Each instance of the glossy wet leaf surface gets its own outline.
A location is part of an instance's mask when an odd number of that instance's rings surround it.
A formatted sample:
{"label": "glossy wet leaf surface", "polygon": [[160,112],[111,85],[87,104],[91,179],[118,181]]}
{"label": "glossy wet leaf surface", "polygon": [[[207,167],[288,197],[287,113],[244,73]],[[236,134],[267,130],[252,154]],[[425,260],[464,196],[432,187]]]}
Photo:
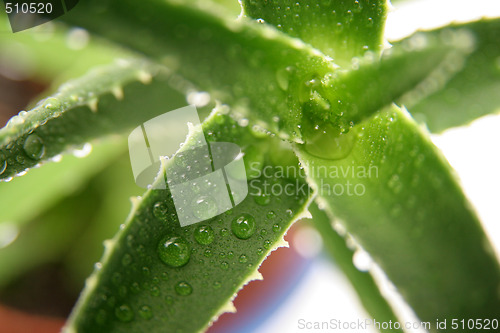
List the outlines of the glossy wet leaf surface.
{"label": "glossy wet leaf surface", "polygon": [[356,57],[361,57],[367,52],[378,55],[383,46],[383,33],[387,11],[386,0],[380,0],[373,1],[367,0],[358,0],[338,1],[334,0],[312,1],[290,1],[244,0],[242,4],[244,9],[243,13],[263,24],[267,23],[275,26],[279,30],[291,36],[300,38],[305,42],[311,44],[333,59],[338,64],[343,67],[350,67],[352,59]]}
{"label": "glossy wet leaf surface", "polygon": [[[475,213],[471,208],[457,183],[450,166],[406,111],[401,110],[394,106],[375,115],[368,121],[353,128],[348,135],[357,136],[353,141],[343,141],[352,145],[349,156],[339,159],[328,159],[311,155],[305,147],[297,146],[300,162],[305,166],[311,186],[315,187],[319,196],[318,200],[333,217],[338,218],[343,226],[383,270],[413,308],[420,319],[434,322],[436,318],[472,318],[480,316],[493,318],[498,313],[500,298],[497,294],[500,268]],[[468,290],[468,293],[456,293],[458,289]]]}
{"label": "glossy wet leaf surface", "polygon": [[[262,260],[276,247],[284,244],[283,235],[293,221],[302,213],[307,202],[308,196],[273,196],[263,201],[256,190],[266,178],[261,179],[249,179],[249,185],[253,180],[254,188],[243,202],[229,211],[203,222],[181,228],[175,214],[176,211],[169,190],[148,190],[136,204],[124,227],[113,240],[106,242],[106,253],[93,274],[87,281],[85,290],[72,316],[67,330],[106,332],[115,331],[143,330],[196,331],[203,329],[220,314],[231,309],[231,300],[241,287],[251,280],[259,277],[257,270]],[[217,113],[204,125],[205,130],[211,132],[210,140],[234,140],[243,147],[253,135],[245,133],[247,129],[235,127],[236,123]],[[290,179],[266,179],[277,186],[295,185]],[[196,307],[196,319],[191,315]]]}

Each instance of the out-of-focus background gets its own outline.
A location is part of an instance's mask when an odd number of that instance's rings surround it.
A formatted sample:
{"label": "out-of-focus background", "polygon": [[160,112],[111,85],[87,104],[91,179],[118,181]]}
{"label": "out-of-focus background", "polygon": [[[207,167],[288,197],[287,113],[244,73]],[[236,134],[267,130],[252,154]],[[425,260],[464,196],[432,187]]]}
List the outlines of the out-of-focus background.
{"label": "out-of-focus background", "polygon": [[[63,157],[60,163],[52,162],[10,183],[0,182],[0,333],[31,332],[57,332],[75,301],[84,279],[90,272],[102,253],[101,240],[112,236],[124,220],[130,207],[129,197],[141,194],[142,190],[134,184],[124,142],[111,138],[93,148],[88,145],[78,148],[72,155]],[[237,314],[226,314],[208,331],[230,333],[307,332],[304,326],[309,323],[335,320],[345,322],[364,321],[367,317],[348,282],[323,251],[320,237],[306,220],[295,225],[288,233],[289,249],[282,248],[274,252],[261,268],[265,280],[250,283],[236,298]],[[449,130],[440,135],[432,135],[433,142],[441,148],[460,178],[467,195],[475,207],[500,257],[500,174],[500,116],[492,115],[478,119],[469,126]],[[398,40],[419,28],[430,29],[453,21],[462,22],[486,16],[500,17],[500,0],[422,0],[417,1],[395,1],[387,23],[386,35],[389,40]],[[53,87],[44,73],[31,73],[32,61],[29,49],[25,53],[12,49],[25,47],[20,43],[8,41],[12,34],[7,25],[0,25],[0,125],[4,125],[11,116],[28,107],[28,103]],[[81,51],[90,38],[84,30],[69,31],[66,47],[75,54],[74,62],[83,61],[79,67],[68,61],[71,74],[61,74],[56,81],[61,83],[68,77],[80,75],[85,69],[85,61],[91,62]],[[362,270],[373,269],[387,296],[408,321],[416,321],[411,312],[406,309],[390,285],[370,262],[369,258],[360,254],[353,258],[357,267]],[[46,210],[30,203],[34,195],[40,197],[42,191],[48,191],[42,205],[54,207]],[[31,37],[50,40],[51,22]],[[330,329],[336,332],[374,332],[369,326],[366,330],[354,329]],[[70,166],[75,166],[81,173],[77,177],[63,171]],[[105,62],[113,58],[113,54],[105,54],[98,62]],[[496,61],[500,72],[500,58]],[[313,330],[320,333],[329,330]]]}

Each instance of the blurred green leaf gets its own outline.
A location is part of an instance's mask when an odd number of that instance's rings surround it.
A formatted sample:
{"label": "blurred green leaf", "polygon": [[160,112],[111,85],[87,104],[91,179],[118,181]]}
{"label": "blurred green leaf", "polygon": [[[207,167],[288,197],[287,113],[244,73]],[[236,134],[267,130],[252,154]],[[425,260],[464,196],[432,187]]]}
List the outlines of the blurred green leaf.
{"label": "blurred green leaf", "polygon": [[[0,224],[1,228],[7,225],[13,226],[17,236],[13,242],[0,249],[0,288],[27,272],[31,269],[50,262],[58,262],[73,244],[73,242],[85,228],[94,211],[99,205],[100,194],[95,188],[69,195],[60,201],[58,205],[53,205],[52,209],[48,209],[37,217],[32,222],[21,226],[6,223]],[[29,210],[29,202],[24,202],[23,210]]]}
{"label": "blurred green leaf", "polygon": [[65,256],[65,263],[68,270],[68,275],[73,278],[73,282],[81,288],[86,277],[90,275],[94,267],[94,263],[98,261],[102,255],[103,251],[103,240],[113,237],[116,233],[120,225],[126,218],[129,212],[131,204],[129,200],[131,196],[136,196],[143,193],[143,189],[137,186],[134,181],[130,167],[130,160],[128,154],[123,154],[103,171],[93,178],[89,186],[94,188],[100,192],[100,205],[94,212],[92,218],[88,221],[85,229],[74,242],[72,247]]}
{"label": "blurred green leaf", "polygon": [[[452,40],[474,50],[469,57],[463,58],[456,54],[451,54],[445,62],[425,81],[411,93],[401,100],[418,120],[425,122],[431,132],[440,132],[450,127],[464,125],[482,116],[500,111],[500,58],[500,19],[484,20],[477,22],[455,25],[427,32],[419,32],[416,37],[423,43],[433,39],[441,39],[443,43]],[[454,74],[449,81],[445,78],[450,73]],[[400,41],[393,46],[400,47]]]}
{"label": "blurred green leaf", "polygon": [[[112,63],[116,58],[131,57],[131,52],[91,36],[83,28],[68,28],[56,23],[50,23],[30,29],[15,33],[0,33],[0,56],[2,67],[7,68],[16,75],[26,78],[52,82],[55,77],[59,77],[59,81],[83,75],[93,66]],[[7,25],[7,15],[0,15],[0,25]]]}
{"label": "blurred green leaf", "polygon": [[[394,323],[398,321],[386,299],[384,298],[375,282],[369,272],[363,272],[357,269],[353,263],[353,257],[355,252],[348,247],[346,243],[346,239],[337,233],[332,227],[332,221],[324,211],[320,210],[316,204],[312,204],[308,209],[312,215],[312,221],[321,235],[326,250],[332,258],[337,266],[342,270],[357,293],[360,300],[366,310],[377,322]],[[394,329],[383,329],[382,327],[381,332],[402,332],[402,330]]]}
{"label": "blurred green leaf", "polygon": [[[48,162],[41,168],[36,168],[27,174],[12,181],[12,182],[0,182],[0,201],[2,205],[0,212],[0,223],[8,222],[19,226],[38,216],[63,198],[78,190],[91,178],[100,172],[112,161],[127,149],[123,142],[114,140],[106,140],[101,142],[93,148],[88,145],[84,149],[92,149],[92,154],[84,158],[68,155],[59,162]],[[86,153],[77,150],[77,154]],[[30,209],[25,209],[28,204]]]}

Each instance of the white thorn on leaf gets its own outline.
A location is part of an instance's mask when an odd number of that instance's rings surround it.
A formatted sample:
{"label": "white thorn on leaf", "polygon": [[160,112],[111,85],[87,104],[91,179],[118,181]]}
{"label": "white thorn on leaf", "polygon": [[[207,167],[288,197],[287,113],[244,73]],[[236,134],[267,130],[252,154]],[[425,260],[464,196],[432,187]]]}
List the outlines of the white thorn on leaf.
{"label": "white thorn on leaf", "polygon": [[143,70],[142,70],[138,72],[138,77],[139,81],[143,83],[143,84],[147,84],[151,83],[152,79],[152,75],[149,73]]}
{"label": "white thorn on leaf", "polygon": [[98,111],[98,101],[97,99],[93,99],[91,100],[87,103],[87,104],[91,111],[95,113],[96,112]]}
{"label": "white thorn on leaf", "polygon": [[112,93],[115,97],[118,100],[122,100],[124,96],[123,90],[122,87],[117,86],[117,87],[112,88]]}

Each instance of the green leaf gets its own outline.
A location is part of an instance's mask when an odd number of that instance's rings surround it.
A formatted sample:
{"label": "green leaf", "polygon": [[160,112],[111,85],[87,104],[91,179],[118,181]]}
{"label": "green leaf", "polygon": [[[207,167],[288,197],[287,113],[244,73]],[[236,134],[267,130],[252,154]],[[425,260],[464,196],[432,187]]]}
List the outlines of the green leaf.
{"label": "green leaf", "polygon": [[[67,22],[85,27],[91,31],[131,48],[167,65],[178,74],[194,83],[199,90],[207,90],[215,100],[219,100],[231,106],[236,117],[245,118],[285,139],[302,143],[310,118],[319,118],[327,122],[326,126],[341,127],[345,130],[383,107],[413,88],[440,64],[450,52],[457,52],[462,56],[464,52],[459,45],[445,45],[435,43],[411,53],[400,50],[393,52],[379,64],[378,58],[369,52],[351,64],[351,70],[340,70],[324,55],[268,25],[260,24],[254,21],[228,19],[200,5],[183,6],[169,1],[157,2],[153,0],[143,2],[107,0],[104,5],[92,0],[86,2],[76,11],[64,17]],[[143,31],[151,40],[130,37],[138,30]],[[388,74],[399,73],[397,79]]]}
{"label": "green leaf", "polygon": [[102,255],[103,249],[102,241],[114,236],[121,223],[125,220],[130,210],[131,205],[129,200],[132,195],[136,196],[143,193],[143,189],[138,187],[135,183],[130,168],[130,157],[126,154],[122,154],[119,159],[108,165],[105,170],[91,180],[89,187],[98,188],[100,195],[100,205],[94,212],[92,218],[88,220],[85,229],[75,241],[74,239],[72,248],[68,250],[64,259],[67,268],[68,274],[73,280],[75,285],[77,285],[81,288],[85,279],[91,274],[95,263],[99,260]]}
{"label": "green leaf", "polygon": [[[347,134],[331,133],[320,141],[314,151],[305,145],[296,147],[299,158],[308,175],[308,182],[317,192],[319,201],[332,216],[345,226],[347,231],[384,271],[422,321],[430,321],[433,326],[437,318],[450,321],[454,318],[495,318],[499,316],[500,300],[498,289],[500,278],[499,264],[474,212],[467,201],[448,163],[423,131],[405,111],[393,107],[376,114],[369,120],[355,127]],[[326,147],[339,153],[327,152]]]}
{"label": "green leaf", "polygon": [[[56,77],[62,77],[67,79],[84,75],[92,66],[108,64],[117,58],[131,57],[131,52],[117,47],[107,42],[90,37],[87,32],[80,28],[69,29],[61,24],[51,23],[15,33],[0,33],[0,56],[6,67],[11,71],[23,78],[42,80],[50,82]],[[7,25],[7,15],[0,15],[0,26]]]}
{"label": "green leaf", "polygon": [[260,0],[242,0],[244,14],[255,19],[259,19],[274,26],[293,37],[297,37],[317,48],[327,55],[334,59],[335,63],[343,67],[350,67],[352,58],[362,56],[368,51],[378,54],[383,46],[383,32],[388,8],[386,0],[358,0],[338,1],[334,0],[308,1],[292,1],[280,0],[276,1]]}
{"label": "green leaf", "polygon": [[[310,118],[305,117],[303,126],[307,128],[307,121],[311,121],[314,128],[320,122],[328,122],[324,125],[337,124],[346,129],[358,123],[368,115],[387,106],[399,99],[404,100],[424,82],[430,78],[437,71],[448,65],[450,56],[464,62],[471,50],[457,43],[443,45],[440,39],[430,39],[426,45],[418,48],[413,47],[415,40],[410,38],[393,49],[386,50],[380,60],[375,58],[370,54],[353,62],[349,70],[339,70],[326,76],[321,80],[322,86],[318,87],[319,95],[313,95],[308,103]],[[316,96],[324,96],[327,101],[334,101],[329,106],[329,112],[313,105],[322,101]],[[453,76],[454,72],[442,73],[440,80],[444,81]],[[303,130],[306,141],[311,132],[315,133],[318,129],[316,128],[312,131]]]}
{"label": "green leaf", "polygon": [[[183,106],[185,102],[184,96],[172,88],[168,81],[171,77],[167,75],[155,75],[161,68],[138,60],[130,60],[94,70],[82,78],[64,84],[57,93],[42,101],[31,112],[23,112],[12,118],[6,126],[0,130],[0,178],[8,178],[65,151],[74,149],[95,138],[129,129],[155,116],[173,108]],[[184,82],[184,86],[191,87]]]}
{"label": "green leaf", "polygon": [[[283,235],[293,221],[303,214],[307,199],[305,195],[270,197],[260,195],[262,182],[267,180],[278,186],[296,186],[295,182],[285,179],[267,179],[261,173],[259,178],[249,179],[250,195],[241,203],[229,211],[206,221],[181,228],[175,217],[175,210],[169,190],[150,189],[136,203],[124,227],[113,240],[105,242],[106,249],[102,262],[86,283],[86,287],[66,327],[66,332],[83,331],[101,332],[118,331],[174,331],[195,332],[205,328],[223,312],[234,310],[230,302],[241,287],[255,278],[259,278],[258,267],[271,250],[284,244]],[[257,140],[245,129],[238,126],[226,116],[214,113],[203,125],[210,141],[232,141],[243,147]],[[238,225],[242,218],[250,225],[254,224],[244,236]],[[166,163],[167,169],[177,164],[178,155]],[[189,138],[182,151],[187,151],[193,142]],[[165,251],[165,244],[177,244],[177,253],[168,245]],[[259,166],[263,167],[271,163],[266,160]],[[263,138],[260,142],[269,142]]]}
{"label": "green leaf", "polygon": [[[29,173],[9,183],[4,182],[0,183],[0,201],[2,205],[0,212],[0,223],[9,222],[19,226],[34,218],[55,204],[64,197],[75,191],[88,181],[126,149],[124,143],[110,142],[99,142],[90,156],[83,158],[72,156],[61,157],[63,161],[48,163],[41,168],[34,169]],[[25,209],[28,202],[30,209]]]}
{"label": "green leaf", "polygon": [[[243,18],[237,20],[225,17],[204,2],[180,4],[175,1],[119,1],[115,0],[101,1],[90,0],[80,4],[78,10],[65,15],[62,19],[71,24],[82,26],[91,31],[148,56],[164,64],[186,79],[194,83],[198,89],[209,92],[213,99],[221,101],[231,106],[240,117],[248,117],[261,126],[290,140],[300,142],[301,136],[299,124],[302,116],[302,105],[311,90],[308,81],[334,71],[337,66],[318,51],[305,44],[274,29]],[[138,38],[137,31],[141,31],[146,38]]]}
{"label": "green leaf", "polygon": [[[454,25],[428,32],[417,32],[417,38],[424,42],[431,39],[454,40],[470,47],[473,51],[468,58],[463,59],[459,56],[451,54],[447,62],[440,66],[434,75],[424,82],[411,94],[401,101],[405,104],[416,118],[424,122],[432,132],[440,132],[450,127],[464,125],[479,117],[500,111],[500,96],[498,92],[500,88],[500,19],[493,19],[458,25]],[[456,74],[449,80],[442,80],[443,75]],[[399,47],[399,41],[394,47]]]}
{"label": "green leaf", "polygon": [[[355,252],[346,245],[346,239],[337,233],[332,227],[331,221],[325,212],[319,209],[315,203],[308,208],[312,215],[312,221],[322,237],[324,246],[336,264],[344,273],[356,291],[361,302],[368,313],[378,322],[384,322],[389,323],[391,320],[393,323],[398,321],[386,300],[381,294],[370,273],[360,271],[353,265],[353,257]],[[403,330],[391,329],[381,329],[381,332],[396,332]]]}
{"label": "green leaf", "polygon": [[241,13],[241,6],[238,0],[212,0],[213,2],[221,5],[230,13],[236,17],[237,16]]}
{"label": "green leaf", "polygon": [[[16,237],[13,242],[0,249],[0,289],[4,287],[30,270],[44,264],[58,262],[73,245],[74,241],[85,228],[94,211],[100,204],[100,194],[98,188],[93,188],[70,195],[62,199],[58,204],[46,209],[29,223],[21,225],[6,223],[0,224],[2,232],[10,228],[10,232],[16,232]],[[23,201],[25,210],[29,210],[29,201]]]}

